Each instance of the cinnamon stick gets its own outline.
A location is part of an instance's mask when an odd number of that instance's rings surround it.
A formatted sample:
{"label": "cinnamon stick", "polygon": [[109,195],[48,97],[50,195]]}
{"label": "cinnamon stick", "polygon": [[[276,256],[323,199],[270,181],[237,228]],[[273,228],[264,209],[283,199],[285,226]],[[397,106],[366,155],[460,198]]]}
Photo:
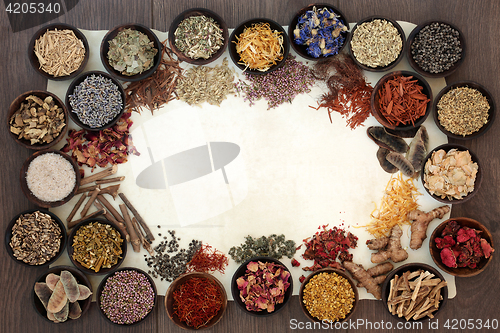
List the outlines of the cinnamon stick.
{"label": "cinnamon stick", "polygon": [[123,223],[125,222],[122,216],[117,211],[109,202],[108,200],[104,198],[104,197],[101,190],[101,195],[100,193],[97,197],[97,200],[104,206],[105,206],[108,211],[114,216],[116,220]]}
{"label": "cinnamon stick", "polygon": [[94,186],[83,187],[79,187],[77,191],[76,190],[76,194],[78,194],[88,192],[95,190],[98,186],[99,185],[92,185]]}
{"label": "cinnamon stick", "polygon": [[102,204],[97,201],[94,201],[93,205],[94,204],[98,210],[103,209],[105,210],[104,214],[103,214],[106,219],[111,222],[115,224],[120,231],[122,231],[125,236],[127,242],[130,242],[130,236],[127,231],[125,224],[116,220],[113,215],[106,211],[102,205]]}
{"label": "cinnamon stick", "polygon": [[154,252],[150,244],[145,238],[143,234],[136,218],[134,217],[132,217],[132,223],[135,229],[138,234],[143,247],[145,249],[149,252],[152,257],[154,254]]}
{"label": "cinnamon stick", "polygon": [[92,218],[99,215],[103,215],[106,211],[105,209],[100,209],[102,210],[95,211],[79,219],[68,223],[67,228],[70,229],[77,225],[79,223],[87,219]]}
{"label": "cinnamon stick", "polygon": [[95,182],[97,185],[110,183],[115,182],[123,181],[125,178],[125,176],[121,176],[119,177],[109,178],[96,180]]}
{"label": "cinnamon stick", "polygon": [[134,207],[130,202],[125,195],[125,194],[120,192],[119,194],[118,194],[125,204],[130,210],[137,219],[141,226],[144,230],[146,234],[146,238],[151,242],[155,240],[155,239],[149,228],[145,222]]}
{"label": "cinnamon stick", "polygon": [[135,230],[127,210],[127,208],[125,204],[120,204],[119,206],[122,214],[124,218],[126,226],[130,236],[131,241],[130,242],[132,245],[134,252],[140,252],[140,240]]}
{"label": "cinnamon stick", "polygon": [[107,194],[111,195],[114,200],[118,194],[118,189],[119,191],[120,184],[116,184],[118,185],[114,185],[106,187],[101,189],[101,194]]}
{"label": "cinnamon stick", "polygon": [[82,204],[86,197],[85,193],[84,195],[83,193],[80,198],[72,210],[69,215],[66,219],[67,222],[70,222]]}
{"label": "cinnamon stick", "polygon": [[93,175],[83,178],[80,182],[80,186],[88,184],[116,173],[118,169],[118,167],[115,163],[115,165]]}
{"label": "cinnamon stick", "polygon": [[80,213],[81,217],[85,216],[87,213],[92,204],[95,200],[100,191],[100,188],[97,187],[94,191],[90,192],[92,193],[89,199],[84,207]]}

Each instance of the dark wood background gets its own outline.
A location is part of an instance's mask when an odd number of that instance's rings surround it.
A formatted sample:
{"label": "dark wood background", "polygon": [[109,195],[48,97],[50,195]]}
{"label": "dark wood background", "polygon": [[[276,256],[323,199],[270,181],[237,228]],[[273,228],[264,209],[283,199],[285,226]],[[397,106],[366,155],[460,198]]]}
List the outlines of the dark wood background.
{"label": "dark wood background", "polygon": [[[351,23],[375,14],[418,24],[430,19],[444,20],[454,24],[464,33],[468,50],[464,64],[446,81],[471,80],[484,85],[489,89],[497,103],[500,95],[500,73],[499,66],[500,44],[498,40],[500,29],[500,0],[351,0],[333,1],[324,1],[340,9]],[[126,0],[80,0],[76,8],[53,21],[68,23],[80,28],[92,30],[107,29],[123,23],[139,23],[165,32],[176,15],[189,8],[202,7],[215,11],[225,19],[229,27],[233,28],[241,21],[257,17],[271,18],[283,25],[288,25],[295,12],[311,2],[307,0],[253,0],[249,1],[229,0],[180,0],[176,1],[148,0],[144,1]],[[35,278],[43,272],[44,268],[27,268],[15,263],[8,257],[4,244],[1,244],[0,259],[0,288],[1,292],[0,311],[0,333],[46,332],[182,332],[168,318],[164,309],[164,296],[159,296],[154,315],[141,325],[128,328],[111,325],[101,317],[95,302],[82,319],[61,324],[51,324],[37,315],[31,305],[30,295]],[[452,216],[466,216],[479,220],[488,227],[497,243],[500,235],[498,224],[500,217],[499,193],[500,165],[500,148],[497,137],[500,133],[500,121],[497,120],[487,134],[477,139],[461,142],[477,154],[481,161],[484,174],[484,180],[480,192],[470,201],[453,207]],[[25,91],[36,89],[46,89],[47,82],[31,68],[27,55],[27,45],[32,35],[39,27],[15,33],[11,29],[4,9],[0,15],[1,28],[0,33],[0,104],[6,121],[8,107],[13,99]],[[448,331],[442,328],[446,320],[461,319],[500,320],[500,285],[499,280],[500,266],[495,252],[494,261],[480,276],[456,279],[458,296],[448,302],[438,317],[440,331]],[[18,178],[21,165],[31,152],[19,146],[9,137],[7,126],[3,125],[0,133],[2,154],[0,160],[1,179],[0,212],[4,228],[15,214],[32,207],[21,191]],[[213,330],[217,332],[280,332],[291,331],[290,320],[307,321],[300,308],[296,295],[282,312],[267,318],[257,318],[245,314],[231,302],[222,320]],[[389,316],[381,302],[363,300],[352,319],[376,322],[391,322],[395,328],[397,321]],[[425,321],[423,330],[406,329],[407,332],[429,332]],[[347,331],[371,331],[363,325]]]}

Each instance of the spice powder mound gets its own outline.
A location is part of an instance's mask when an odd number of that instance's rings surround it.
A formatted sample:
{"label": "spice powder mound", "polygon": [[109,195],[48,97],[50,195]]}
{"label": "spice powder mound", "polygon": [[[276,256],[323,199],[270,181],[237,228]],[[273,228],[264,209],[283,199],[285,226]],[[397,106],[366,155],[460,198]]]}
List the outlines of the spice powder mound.
{"label": "spice powder mound", "polygon": [[28,188],[34,196],[43,201],[50,202],[61,200],[68,196],[72,191],[76,184],[76,174],[72,164],[62,156],[54,153],[45,153],[33,159],[27,168],[26,177],[26,181]]}

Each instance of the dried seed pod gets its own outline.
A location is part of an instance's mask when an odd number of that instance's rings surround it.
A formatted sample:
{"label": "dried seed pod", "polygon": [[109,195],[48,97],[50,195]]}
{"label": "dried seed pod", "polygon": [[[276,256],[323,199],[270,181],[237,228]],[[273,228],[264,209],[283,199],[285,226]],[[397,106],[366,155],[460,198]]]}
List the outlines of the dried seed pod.
{"label": "dried seed pod", "polygon": [[82,310],[78,302],[74,302],[69,305],[69,311],[68,318],[73,319],[77,319],[81,316],[82,312]]}
{"label": "dried seed pod", "polygon": [[407,152],[409,147],[405,141],[401,138],[397,136],[390,134],[386,131],[384,127],[378,126],[372,126],[367,129],[368,135],[375,143],[381,147],[403,154]]}
{"label": "dried seed pod", "polygon": [[404,175],[408,177],[413,177],[415,171],[412,164],[401,154],[394,152],[390,152],[386,157],[387,160],[398,168],[402,173]]}
{"label": "dried seed pod", "polygon": [[48,312],[47,310],[47,318],[55,323],[59,323],[59,321],[57,320],[52,312]]}
{"label": "dried seed pod", "polygon": [[62,271],[60,275],[60,279],[63,285],[67,298],[69,302],[76,302],[80,296],[79,287],[77,282],[73,275],[68,271],[64,270],[65,271]]}
{"label": "dried seed pod", "polygon": [[377,152],[377,158],[383,170],[390,174],[397,172],[399,169],[387,160],[387,156],[391,151],[385,148],[381,147],[380,147]]}
{"label": "dried seed pod", "polygon": [[419,130],[411,142],[406,157],[410,162],[413,166],[415,172],[414,177],[417,177],[422,167],[425,158],[427,154],[427,150],[429,138],[426,128],[424,126],[420,126]]}
{"label": "dried seed pod", "polygon": [[69,301],[66,301],[65,305],[62,308],[59,312],[55,313],[54,314],[54,318],[60,322],[64,322],[68,319],[69,309]]}
{"label": "dried seed pod", "polygon": [[47,283],[40,282],[36,282],[34,288],[35,293],[38,297],[43,305],[46,309],[50,298],[52,294],[52,290],[49,287]]}
{"label": "dried seed pod", "polygon": [[60,279],[60,276],[57,275],[53,273],[49,273],[46,277],[46,283],[48,287],[49,287],[51,291],[53,291],[57,283]]}
{"label": "dried seed pod", "polygon": [[67,297],[65,291],[64,292],[64,287],[61,281],[59,281],[56,285],[49,300],[46,308],[48,312],[56,313],[62,310],[65,305],[67,301]]}
{"label": "dried seed pod", "polygon": [[78,300],[84,300],[86,299],[92,295],[92,291],[86,286],[84,285],[78,284],[79,291],[79,295]]}

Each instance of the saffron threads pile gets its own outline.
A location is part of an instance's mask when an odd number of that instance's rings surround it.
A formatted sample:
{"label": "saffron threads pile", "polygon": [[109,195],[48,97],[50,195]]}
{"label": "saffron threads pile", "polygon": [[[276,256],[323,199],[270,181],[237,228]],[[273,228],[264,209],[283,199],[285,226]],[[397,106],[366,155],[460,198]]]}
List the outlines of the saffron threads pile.
{"label": "saffron threads pile", "polygon": [[97,166],[104,168],[109,164],[114,165],[124,163],[128,160],[127,156],[131,154],[139,156],[140,154],[133,144],[132,139],[129,133],[129,129],[133,123],[130,118],[131,112],[127,110],[113,127],[99,131],[88,131],[83,129],[78,131],[74,130],[70,130],[68,134],[67,142],[61,150],[66,153],[71,152],[71,156],[75,159],[80,166],[85,165],[93,169]]}
{"label": "saffron threads pile", "polygon": [[207,244],[203,243],[202,244],[198,251],[194,255],[191,260],[187,265],[185,273],[193,272],[197,272],[212,273],[216,271],[221,272],[219,273],[224,274],[226,266],[229,264],[228,258],[221,252]]}
{"label": "saffron threads pile", "polygon": [[222,307],[223,299],[221,291],[218,285],[214,282],[206,278],[201,278],[193,277],[181,284],[173,293],[173,304],[174,314],[178,317],[180,321],[185,323],[189,326],[198,329],[204,327],[218,314]]}
{"label": "saffron threads pile", "polygon": [[159,109],[162,105],[166,104],[172,100],[177,99],[174,91],[178,81],[182,76],[183,69],[180,67],[179,62],[172,57],[172,52],[167,46],[167,40],[163,41],[161,61],[159,66],[155,72],[149,77],[136,82],[132,82],[125,88],[126,102],[126,108],[139,113],[144,106],[153,113],[155,109]]}
{"label": "saffron threads pile", "polygon": [[340,54],[336,56],[316,63],[312,71],[315,78],[325,82],[330,92],[323,95],[320,100],[317,109],[324,107],[328,109],[330,121],[332,122],[331,113],[336,112],[340,113],[346,120],[348,125],[352,130],[362,125],[367,118],[371,115],[370,99],[373,88],[367,83],[361,70],[350,57],[344,54]]}
{"label": "saffron threads pile", "polygon": [[254,105],[257,100],[266,99],[268,106],[268,110],[277,107],[286,102],[291,103],[297,95],[310,92],[315,80],[308,66],[296,60],[294,56],[289,55],[285,61],[284,66],[265,75],[252,75],[245,72],[245,78],[248,83],[240,79],[236,86],[236,91],[244,96],[244,100],[250,102],[250,105]]}

